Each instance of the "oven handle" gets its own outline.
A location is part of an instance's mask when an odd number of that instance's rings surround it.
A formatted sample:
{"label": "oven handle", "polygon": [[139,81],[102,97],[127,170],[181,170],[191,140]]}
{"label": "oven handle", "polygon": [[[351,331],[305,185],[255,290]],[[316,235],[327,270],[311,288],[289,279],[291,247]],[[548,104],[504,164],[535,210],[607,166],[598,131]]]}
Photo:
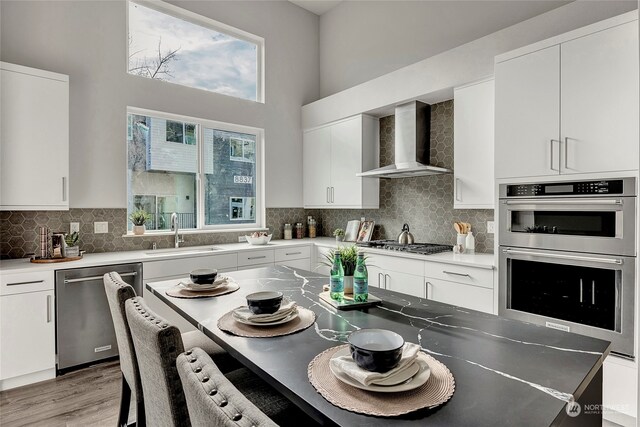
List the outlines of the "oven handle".
{"label": "oven handle", "polygon": [[508,200],[504,201],[504,204],[511,205],[529,205],[533,204],[538,205],[623,205],[623,199],[591,199],[569,200],[546,200],[528,199],[526,200]]}
{"label": "oven handle", "polygon": [[593,257],[589,257],[573,255],[561,254],[552,254],[544,252],[531,251],[510,249],[503,249],[503,253],[508,254],[512,254],[527,255],[551,258],[571,260],[592,262],[596,262],[606,264],[623,265],[623,259],[617,259]]}

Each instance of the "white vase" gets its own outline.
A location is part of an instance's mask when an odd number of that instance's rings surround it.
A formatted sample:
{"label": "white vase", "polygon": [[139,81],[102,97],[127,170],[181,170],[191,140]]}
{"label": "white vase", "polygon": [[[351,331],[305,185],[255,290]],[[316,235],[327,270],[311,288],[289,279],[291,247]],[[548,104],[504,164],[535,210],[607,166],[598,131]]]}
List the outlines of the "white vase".
{"label": "white vase", "polygon": [[133,227],[133,234],[136,235],[142,235],[144,234],[146,229],[145,225],[139,225],[141,226],[135,225]]}
{"label": "white vase", "polygon": [[353,294],[353,289],[354,277],[352,276],[346,276],[345,274],[343,283],[344,285],[344,294]]}
{"label": "white vase", "polygon": [[75,257],[79,256],[79,246],[75,245],[77,246],[69,247],[67,246],[65,249],[65,257]]}
{"label": "white vase", "polygon": [[336,242],[342,242],[344,238],[344,236],[335,236],[336,238]]}

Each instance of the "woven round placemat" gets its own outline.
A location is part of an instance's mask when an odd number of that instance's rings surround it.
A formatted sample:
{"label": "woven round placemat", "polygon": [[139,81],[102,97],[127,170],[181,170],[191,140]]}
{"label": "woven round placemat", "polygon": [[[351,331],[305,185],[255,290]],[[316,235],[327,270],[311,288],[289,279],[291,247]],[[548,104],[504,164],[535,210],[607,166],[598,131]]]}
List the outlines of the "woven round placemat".
{"label": "woven round placemat", "polygon": [[326,350],[315,357],[308,366],[308,376],[311,383],[322,396],[335,406],[354,412],[363,414],[386,417],[398,416],[416,411],[425,408],[432,408],[448,401],[454,393],[455,387],[455,380],[449,369],[439,361],[428,355],[428,364],[431,370],[431,374],[427,382],[419,388],[409,391],[394,393],[379,393],[366,391],[346,384],[336,378],[330,370],[329,362],[333,355],[349,345],[341,345]]}
{"label": "woven round placemat", "polygon": [[239,285],[235,282],[231,281],[228,284],[217,287],[209,291],[201,291],[195,292],[187,289],[180,285],[174,287],[165,291],[167,295],[172,297],[189,299],[198,298],[214,297],[223,295],[231,293],[236,291],[239,289]]}
{"label": "woven round placemat", "polygon": [[263,337],[272,337],[288,335],[304,330],[314,324],[315,320],[315,312],[298,306],[298,317],[286,323],[273,326],[262,326],[258,327],[245,324],[239,322],[234,319],[232,311],[227,313],[219,319],[218,326],[221,330],[238,336],[262,338]]}

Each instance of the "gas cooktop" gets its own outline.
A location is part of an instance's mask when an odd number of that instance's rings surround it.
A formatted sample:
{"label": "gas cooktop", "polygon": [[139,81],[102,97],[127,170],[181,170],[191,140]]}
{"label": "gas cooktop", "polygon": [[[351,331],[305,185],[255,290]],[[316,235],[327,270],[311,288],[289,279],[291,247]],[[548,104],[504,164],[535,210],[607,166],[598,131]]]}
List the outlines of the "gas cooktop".
{"label": "gas cooktop", "polygon": [[374,241],[358,243],[358,246],[397,251],[426,255],[452,251],[453,246],[449,245],[425,243],[417,243],[406,245],[401,244],[394,240],[374,240]]}

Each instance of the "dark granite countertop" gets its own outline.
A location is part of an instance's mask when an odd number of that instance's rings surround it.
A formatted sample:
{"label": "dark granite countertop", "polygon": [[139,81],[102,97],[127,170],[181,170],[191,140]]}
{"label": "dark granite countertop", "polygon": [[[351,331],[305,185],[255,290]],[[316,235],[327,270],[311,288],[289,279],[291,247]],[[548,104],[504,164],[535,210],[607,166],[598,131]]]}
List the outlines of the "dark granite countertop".
{"label": "dark granite countertop", "polygon": [[[550,426],[564,413],[566,401],[580,397],[600,369],[610,347],[609,342],[568,333],[376,288],[370,289],[371,293],[384,299],[384,306],[358,311],[337,311],[320,302],[318,295],[328,278],[314,273],[277,266],[229,273],[241,286],[240,290],[222,297],[198,299],[179,299],[166,296],[164,290],[176,284],[176,280],[146,284],[148,289],[302,408],[323,422],[347,426],[363,426],[413,423],[417,420],[436,426],[493,426],[497,425]],[[316,392],[307,377],[307,366],[316,355],[328,348],[344,343],[348,334],[360,328],[385,328],[399,333],[406,341],[420,344],[423,350],[445,364],[455,376],[456,390],[450,401],[437,409],[420,411],[400,418],[380,418],[360,415],[335,407]],[[228,335],[217,328],[217,319],[233,308],[246,304],[245,294],[266,289],[279,290],[302,306],[313,310],[317,316],[317,324],[299,333],[277,338],[246,338]]]}

